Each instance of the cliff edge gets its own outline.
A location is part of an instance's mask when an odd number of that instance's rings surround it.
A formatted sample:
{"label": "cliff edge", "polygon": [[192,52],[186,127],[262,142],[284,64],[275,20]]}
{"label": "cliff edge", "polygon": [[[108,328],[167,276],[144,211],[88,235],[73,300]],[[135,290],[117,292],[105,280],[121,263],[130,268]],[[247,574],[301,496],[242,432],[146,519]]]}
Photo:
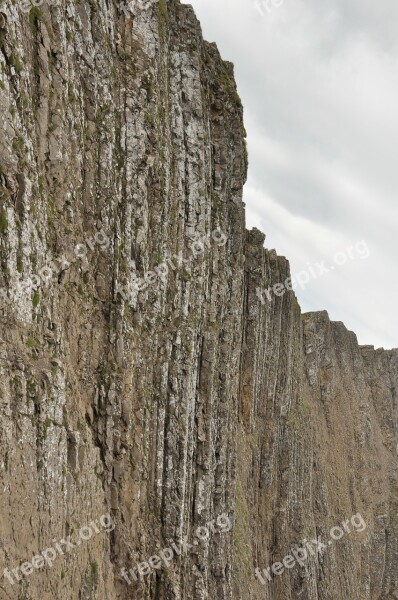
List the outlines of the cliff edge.
{"label": "cliff edge", "polygon": [[4,0],[0,5],[0,482],[0,600],[298,600],[392,600],[398,597],[398,352],[359,347],[355,335],[323,313],[302,315],[292,289],[265,298],[261,291],[286,282],[291,277],[287,260],[264,248],[264,234],[246,230],[242,191],[248,168],[242,110],[231,64],[222,61],[215,45],[205,43],[192,8],[175,0],[143,1],[122,5],[102,0],[54,1],[29,9],[27,2]]}

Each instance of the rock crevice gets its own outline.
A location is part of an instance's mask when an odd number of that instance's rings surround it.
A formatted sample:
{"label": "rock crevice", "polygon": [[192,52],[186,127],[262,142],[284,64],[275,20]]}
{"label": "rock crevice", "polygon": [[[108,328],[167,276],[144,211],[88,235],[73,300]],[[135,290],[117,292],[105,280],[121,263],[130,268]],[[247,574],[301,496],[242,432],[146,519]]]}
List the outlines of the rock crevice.
{"label": "rock crevice", "polygon": [[[391,600],[398,597],[398,498],[397,475],[398,419],[398,352],[359,346],[355,336],[323,313],[302,315],[293,290],[263,298],[258,292],[289,280],[289,261],[264,248],[264,234],[246,230],[242,192],[248,170],[243,113],[230,63],[223,62],[215,45],[205,42],[192,8],[173,0],[122,6],[106,1],[52,2],[24,11],[24,3],[5,1],[0,5],[0,250],[1,272],[0,371],[0,598],[15,600],[85,599],[200,600]],[[326,549],[308,553],[307,561],[261,579],[254,573],[280,561],[305,540],[330,540],[330,529],[360,514],[364,521]],[[40,568],[20,566],[67,537],[75,546]],[[171,548],[173,556],[149,565],[149,559]]]}

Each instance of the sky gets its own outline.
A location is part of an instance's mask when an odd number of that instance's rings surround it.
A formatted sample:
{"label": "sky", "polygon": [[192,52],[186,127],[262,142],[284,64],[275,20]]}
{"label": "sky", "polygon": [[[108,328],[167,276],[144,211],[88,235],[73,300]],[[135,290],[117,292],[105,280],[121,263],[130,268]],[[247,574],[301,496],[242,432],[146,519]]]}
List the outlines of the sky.
{"label": "sky", "polygon": [[396,264],[398,245],[397,203],[398,183],[398,0],[336,0],[332,3],[317,0],[189,0],[201,23],[205,39],[217,43],[223,58],[234,63],[238,88],[245,110],[245,123],[248,135],[249,175],[244,191],[248,228],[257,227],[267,235],[265,246],[288,258],[294,275],[303,283],[295,290],[304,311],[327,310],[332,320],[340,321],[357,334],[360,343],[387,348],[398,348],[398,289]]}

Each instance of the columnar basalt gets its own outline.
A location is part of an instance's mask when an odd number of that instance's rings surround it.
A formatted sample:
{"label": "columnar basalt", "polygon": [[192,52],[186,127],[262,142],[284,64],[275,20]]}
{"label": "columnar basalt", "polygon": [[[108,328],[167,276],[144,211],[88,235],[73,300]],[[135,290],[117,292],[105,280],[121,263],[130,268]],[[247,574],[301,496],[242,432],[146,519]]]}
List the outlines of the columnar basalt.
{"label": "columnar basalt", "polygon": [[[12,600],[140,599],[145,600],[391,600],[398,597],[398,460],[398,352],[359,347],[355,336],[323,313],[302,315],[293,290],[263,301],[257,292],[289,278],[289,262],[264,248],[264,234],[246,230],[242,191],[248,169],[242,111],[231,64],[222,61],[215,45],[204,42],[193,9],[174,0],[123,5],[113,2],[56,0],[27,11],[25,2],[5,0],[0,5],[0,238],[1,281],[0,362],[0,598]],[[254,573],[280,560],[305,539],[328,539],[329,529],[360,512],[367,529],[350,533],[298,566],[262,580]],[[51,547],[57,551],[52,565],[20,567]],[[173,558],[149,569],[143,564],[174,544]],[[64,555],[55,545],[69,538],[73,548],[63,544]],[[82,527],[91,528],[91,536],[77,537]]]}

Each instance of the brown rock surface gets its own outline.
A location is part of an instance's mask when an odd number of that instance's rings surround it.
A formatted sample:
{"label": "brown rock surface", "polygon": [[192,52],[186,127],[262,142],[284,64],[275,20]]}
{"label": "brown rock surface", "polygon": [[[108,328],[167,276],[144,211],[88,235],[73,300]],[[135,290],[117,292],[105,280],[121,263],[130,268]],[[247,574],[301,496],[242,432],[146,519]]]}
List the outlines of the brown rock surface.
{"label": "brown rock surface", "polygon": [[[1,263],[0,380],[0,600],[140,599],[145,600],[391,600],[398,597],[398,460],[398,352],[359,347],[355,336],[323,313],[303,315],[292,291],[262,303],[257,292],[289,278],[288,261],[263,248],[264,236],[256,230],[246,232],[242,192],[247,166],[243,113],[230,64],[222,61],[215,46],[204,42],[193,9],[174,0],[123,8],[113,2],[56,0],[24,13],[25,2],[3,1],[0,7],[0,256]],[[288,556],[292,546],[318,537],[327,543],[330,529],[359,512],[367,522],[365,531],[354,530],[307,560],[262,586],[254,572]],[[190,546],[144,576],[124,580],[120,570],[146,561],[187,536]],[[17,568],[49,548],[56,553],[52,566],[30,567]],[[74,549],[63,543],[70,536]]]}

